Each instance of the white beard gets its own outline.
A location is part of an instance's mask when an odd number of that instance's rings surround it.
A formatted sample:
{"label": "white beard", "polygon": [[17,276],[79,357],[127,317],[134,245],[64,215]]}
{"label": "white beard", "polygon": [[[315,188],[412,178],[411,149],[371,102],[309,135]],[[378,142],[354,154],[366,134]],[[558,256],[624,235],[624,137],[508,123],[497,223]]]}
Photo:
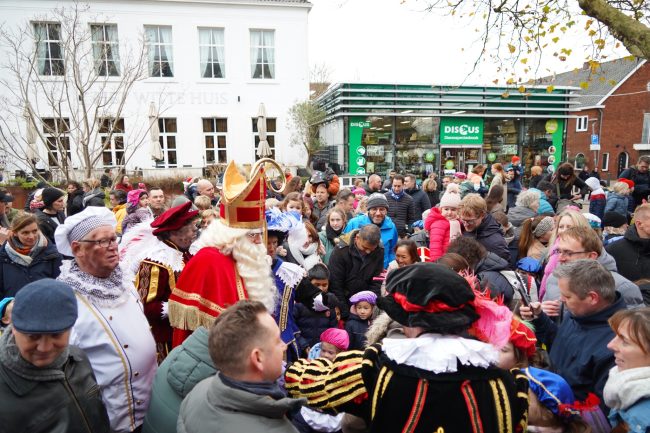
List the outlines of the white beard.
{"label": "white beard", "polygon": [[215,220],[205,229],[196,243],[197,249],[208,246],[218,248],[223,255],[231,255],[236,262],[236,268],[244,283],[249,299],[263,302],[270,314],[273,314],[278,296],[278,292],[272,275],[271,266],[267,254],[266,246],[262,244],[254,244],[247,239],[246,234],[251,230],[247,229],[232,228],[225,225],[219,220]]}

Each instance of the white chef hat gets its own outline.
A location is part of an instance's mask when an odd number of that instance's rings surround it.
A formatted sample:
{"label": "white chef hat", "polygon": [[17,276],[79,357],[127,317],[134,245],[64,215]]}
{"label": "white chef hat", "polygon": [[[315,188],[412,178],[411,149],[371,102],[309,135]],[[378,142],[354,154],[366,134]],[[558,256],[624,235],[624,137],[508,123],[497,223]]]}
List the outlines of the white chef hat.
{"label": "white chef hat", "polygon": [[97,228],[105,226],[109,226],[114,229],[117,223],[114,213],[105,207],[93,206],[89,206],[81,212],[68,217],[63,224],[60,224],[55,231],[55,240],[58,251],[62,254],[68,256],[73,256],[71,245],[72,241],[77,241],[81,239]]}

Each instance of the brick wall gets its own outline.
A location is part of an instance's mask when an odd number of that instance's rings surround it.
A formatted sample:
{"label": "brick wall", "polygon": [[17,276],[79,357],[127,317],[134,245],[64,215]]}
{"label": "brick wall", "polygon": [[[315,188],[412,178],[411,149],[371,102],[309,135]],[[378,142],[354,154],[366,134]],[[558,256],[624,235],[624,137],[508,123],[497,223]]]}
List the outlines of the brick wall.
{"label": "brick wall", "polygon": [[[650,112],[650,92],[646,91],[650,80],[650,64],[646,63],[630,77],[609,97],[604,102],[605,107],[602,111],[602,128],[600,134],[601,149],[598,155],[598,167],[602,179],[608,180],[615,179],[618,175],[618,160],[621,153],[626,151],[629,156],[629,165],[634,165],[640,153],[634,149],[633,145],[641,142],[644,113]],[[593,168],[594,153],[589,148],[593,123],[594,132],[598,135],[600,126],[600,114],[597,108],[571,113],[578,116],[589,116],[586,132],[576,132],[576,125],[579,119],[568,119],[567,134],[567,150],[571,160],[579,153],[584,153],[589,167]],[[603,153],[609,153],[609,166],[607,171],[602,171]]]}

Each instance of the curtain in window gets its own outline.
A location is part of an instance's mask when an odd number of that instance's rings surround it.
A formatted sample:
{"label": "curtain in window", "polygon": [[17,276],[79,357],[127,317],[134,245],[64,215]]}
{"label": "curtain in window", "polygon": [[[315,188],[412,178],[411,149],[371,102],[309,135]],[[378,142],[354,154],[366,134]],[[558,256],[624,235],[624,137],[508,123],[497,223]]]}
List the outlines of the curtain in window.
{"label": "curtain in window", "polygon": [[267,31],[262,33],[263,37],[264,53],[264,78],[274,78],[275,74],[274,73],[274,31]]}
{"label": "curtain in window", "polygon": [[118,68],[119,70],[119,58],[118,31],[116,25],[109,25],[105,27],[106,31],[107,44],[106,45],[106,57],[108,69],[108,74],[112,76],[119,75]]}
{"label": "curtain in window", "polygon": [[41,75],[49,75],[49,68],[46,63],[48,55],[47,44],[45,41],[47,39],[46,28],[46,24],[36,23],[34,25],[34,36],[36,44],[36,56],[38,73]]}
{"label": "curtain in window", "polygon": [[166,77],[173,77],[172,63],[173,55],[172,40],[171,27],[159,27],[160,41],[160,52],[161,72],[161,76]]}
{"label": "curtain in window", "polygon": [[199,34],[200,42],[200,65],[202,73],[202,77],[207,78],[223,78],[224,74],[222,68],[225,59],[224,46],[224,33],[222,29],[201,29]]}
{"label": "curtain in window", "polygon": [[251,39],[250,43],[251,49],[251,72],[252,78],[262,78],[262,65],[263,59],[262,36],[262,31],[251,31],[250,33]]}
{"label": "curtain in window", "polygon": [[172,59],[173,57],[171,27],[153,27],[145,27],[145,35],[149,45],[148,54],[148,59],[150,76],[157,77],[173,77],[173,66]]}

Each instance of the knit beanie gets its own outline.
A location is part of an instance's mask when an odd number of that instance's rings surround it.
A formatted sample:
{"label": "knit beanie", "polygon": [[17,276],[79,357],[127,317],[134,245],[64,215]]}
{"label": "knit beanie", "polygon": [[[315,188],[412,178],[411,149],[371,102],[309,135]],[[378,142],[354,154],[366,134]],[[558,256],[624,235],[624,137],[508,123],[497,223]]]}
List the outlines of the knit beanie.
{"label": "knit beanie", "polygon": [[53,187],[43,188],[42,195],[42,200],[46,208],[50,208],[54,202],[60,198],[64,195],[63,191]]}
{"label": "knit beanie", "polygon": [[454,183],[449,183],[447,188],[440,201],[440,208],[446,207],[459,208],[461,200],[459,192],[459,186]]}
{"label": "knit beanie", "polygon": [[533,232],[534,235],[537,239],[550,231],[554,229],[554,221],[552,217],[548,216],[540,221],[537,225]]}
{"label": "knit beanie", "polygon": [[335,328],[328,328],[321,334],[320,338],[321,342],[325,342],[331,344],[340,350],[347,350],[349,346],[349,336],[346,330]]}
{"label": "knit beanie", "polygon": [[383,207],[387,209],[389,208],[388,202],[386,198],[383,194],[379,193],[373,193],[373,194],[369,196],[367,203],[367,206],[366,206],[368,210],[373,209],[371,208]]}

